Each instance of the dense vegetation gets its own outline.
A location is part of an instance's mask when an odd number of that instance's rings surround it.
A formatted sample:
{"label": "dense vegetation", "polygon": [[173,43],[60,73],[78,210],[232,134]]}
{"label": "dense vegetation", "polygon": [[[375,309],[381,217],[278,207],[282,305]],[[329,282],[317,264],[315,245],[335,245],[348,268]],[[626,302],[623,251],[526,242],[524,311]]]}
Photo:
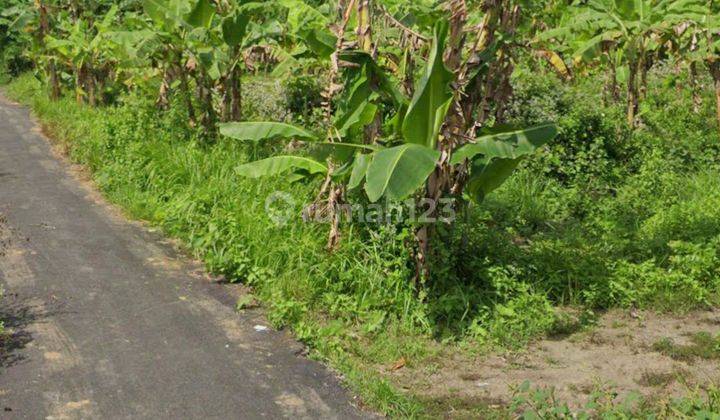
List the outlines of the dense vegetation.
{"label": "dense vegetation", "polygon": [[[397,415],[418,415],[421,404],[393,388],[374,367],[403,359],[420,361],[440,343],[459,352],[521,347],[529,341],[568,326],[561,307],[578,308],[577,329],[592,323],[597,313],[615,307],[681,312],[718,306],[720,283],[720,28],[717,3],[703,0],[477,1],[354,1],[278,0],[258,1],[163,0],[125,1],[0,0],[0,56],[10,95],[31,104],[50,132],[63,141],[72,157],[92,169],[95,181],[111,200],[183,241],[217,273],[252,286],[277,326],[288,326],[320,356],[340,369],[369,405]],[[439,221],[396,217],[401,207],[406,214],[426,214]],[[701,403],[684,402],[674,409],[691,414]],[[346,217],[347,206],[364,211],[362,221]]]}

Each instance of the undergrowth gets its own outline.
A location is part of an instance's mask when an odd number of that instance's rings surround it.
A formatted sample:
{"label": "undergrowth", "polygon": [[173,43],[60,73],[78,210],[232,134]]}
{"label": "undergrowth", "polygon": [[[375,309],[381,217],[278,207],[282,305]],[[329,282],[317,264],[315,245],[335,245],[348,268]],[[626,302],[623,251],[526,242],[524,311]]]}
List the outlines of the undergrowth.
{"label": "undergrowth", "polygon": [[[512,118],[526,124],[554,118],[560,125],[560,137],[530,161],[480,207],[469,208],[455,230],[439,232],[443,243],[434,244],[432,258],[443,261],[430,282],[417,289],[407,244],[412,233],[409,226],[343,224],[341,249],[331,255],[324,250],[327,225],[298,222],[276,224],[266,213],[266,198],[280,195],[296,209],[311,200],[315,185],[289,184],[279,179],[257,182],[236,176],[234,169],[238,164],[272,153],[274,145],[251,148],[222,138],[212,146],[203,145],[186,125],[181,105],[160,113],[150,99],[131,95],[120,98],[114,106],[95,109],[79,106],[68,97],[51,104],[35,79],[26,74],[8,85],[9,95],[31,105],[49,132],[65,145],[72,159],[89,167],[99,188],[133,217],[147,220],[181,240],[216,273],[253,287],[276,327],[288,326],[321,357],[338,368],[369,405],[398,416],[418,416],[428,404],[398,390],[372,366],[386,366],[401,358],[418,361],[433,355],[436,342],[462,349],[520,348],[531,340],[591,324],[596,312],[616,306],[680,312],[716,305],[720,281],[720,139],[712,123],[710,98],[702,115],[693,114],[687,105],[690,99],[664,86],[659,74],[652,111],[644,115],[644,127],[632,133],[624,127],[622,106],[603,106],[591,86],[560,84],[556,79],[525,69],[517,72]],[[315,96],[312,80],[306,78],[279,85],[257,77],[246,81],[248,92],[256,92],[247,119],[314,121],[318,117],[300,106],[304,90]],[[558,307],[580,308],[580,323],[567,323]],[[534,395],[532,400],[543,404],[550,398]]]}

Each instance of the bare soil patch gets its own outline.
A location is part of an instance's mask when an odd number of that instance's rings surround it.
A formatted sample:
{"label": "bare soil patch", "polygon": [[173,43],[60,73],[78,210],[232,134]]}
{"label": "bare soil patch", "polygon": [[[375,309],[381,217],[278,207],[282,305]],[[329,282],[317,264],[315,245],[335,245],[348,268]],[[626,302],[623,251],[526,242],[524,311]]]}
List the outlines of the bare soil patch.
{"label": "bare soil patch", "polygon": [[616,400],[621,401],[632,392],[637,392],[650,399],[664,399],[686,395],[689,390],[706,387],[720,380],[720,364],[716,359],[701,357],[686,359],[674,357],[660,352],[656,343],[661,341],[670,342],[677,346],[692,346],[698,334],[716,337],[720,332],[720,311],[695,312],[682,316],[662,315],[646,312],[611,311],[603,315],[595,327],[562,337],[542,339],[520,352],[472,356],[465,352],[449,349],[418,366],[386,371],[393,382],[423,399],[443,405],[456,405],[458,415],[466,408],[483,404],[490,407],[504,405],[512,400],[515,389],[527,380],[535,387],[553,387],[558,400],[569,404],[571,408],[580,408],[588,402],[592,393],[599,390],[611,390],[617,394]]}

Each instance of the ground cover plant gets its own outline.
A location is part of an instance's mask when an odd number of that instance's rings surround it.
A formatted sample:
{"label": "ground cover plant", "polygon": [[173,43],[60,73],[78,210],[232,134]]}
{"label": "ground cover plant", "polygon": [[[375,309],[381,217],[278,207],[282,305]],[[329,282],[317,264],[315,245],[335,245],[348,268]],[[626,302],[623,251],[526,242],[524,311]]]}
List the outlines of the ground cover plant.
{"label": "ground cover plant", "polygon": [[[528,344],[547,336],[574,336],[592,331],[607,309],[689,314],[717,308],[720,276],[720,157],[717,4],[705,1],[675,0],[559,2],[487,1],[265,1],[34,2],[0,1],[1,54],[9,96],[32,106],[48,132],[62,143],[72,159],[89,167],[100,190],[134,217],[147,220],[183,241],[215,273],[251,286],[277,327],[287,326],[321,358],[339,369],[369,407],[402,418],[429,415],[548,418],[582,415],[701,415],[717,411],[717,390],[709,384],[689,391],[688,398],[665,403],[649,399],[624,404],[608,390],[591,392],[591,401],[579,406],[557,400],[553,391],[524,384],[502,402],[432,397],[410,387],[399,372],[444,371],[448,355],[463,357],[522,351]],[[649,347],[676,360],[716,354],[717,338],[705,332],[683,345],[664,338]],[[382,216],[403,209],[439,219],[439,223]],[[363,221],[346,217],[346,208],[363,208]],[[443,221],[443,199],[455,217]],[[644,383],[657,383],[660,376],[650,374]]]}

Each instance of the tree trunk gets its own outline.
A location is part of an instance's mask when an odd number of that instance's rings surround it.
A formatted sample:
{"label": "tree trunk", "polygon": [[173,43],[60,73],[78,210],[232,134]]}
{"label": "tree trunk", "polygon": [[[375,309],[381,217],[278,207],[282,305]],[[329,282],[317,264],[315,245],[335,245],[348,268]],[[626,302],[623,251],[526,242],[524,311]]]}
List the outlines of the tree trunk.
{"label": "tree trunk", "polygon": [[59,99],[61,95],[61,90],[60,83],[55,64],[55,62],[51,59],[47,66],[47,71],[49,80],[50,88],[50,100],[55,101]]}
{"label": "tree trunk", "polygon": [[230,111],[230,118],[234,121],[239,121],[242,117],[242,69],[239,62],[233,69],[230,81],[231,84],[230,89],[231,102]]}
{"label": "tree trunk", "polygon": [[82,65],[76,68],[75,77],[75,83],[76,103],[80,104],[84,104],[84,100],[83,83],[85,78],[84,73],[85,70],[84,65]]}
{"label": "tree trunk", "polygon": [[190,89],[186,67],[182,64],[182,53],[178,51],[176,58],[176,69],[180,82],[181,93],[185,102],[188,115],[189,125],[194,128],[197,124],[194,106],[192,102],[192,97]]}
{"label": "tree trunk", "polygon": [[698,114],[702,105],[702,99],[700,91],[700,87],[698,81],[698,75],[697,66],[695,62],[690,63],[690,72],[692,95],[693,109],[693,113]]}
{"label": "tree trunk", "polygon": [[96,94],[96,83],[95,79],[94,70],[89,65],[84,74],[85,81],[84,82],[84,88],[86,93],[87,101],[89,105],[94,107],[97,105]]}
{"label": "tree trunk", "polygon": [[606,86],[605,84],[603,99],[606,106],[611,103],[617,102],[619,98],[618,86],[617,77],[617,70],[614,62],[610,56],[609,73],[607,79]]}
{"label": "tree trunk", "polygon": [[[370,0],[357,0],[357,30],[358,44],[361,50],[369,54],[374,55],[374,48],[372,38],[372,19],[370,7]],[[373,122],[364,127],[364,131],[363,140],[365,144],[373,144],[378,136],[382,125],[381,114],[377,113],[374,118]]]}
{"label": "tree trunk", "polygon": [[[35,6],[38,11],[39,23],[38,31],[36,31],[36,37],[38,44],[44,47],[45,36],[50,32],[49,22],[47,15],[47,7],[39,0],[35,0]],[[56,66],[53,58],[50,58],[46,67],[47,78],[48,76],[50,90],[49,95],[50,100],[54,101],[59,99],[61,95],[60,81],[57,72]]]}
{"label": "tree trunk", "polygon": [[404,92],[408,97],[412,97],[414,94],[414,70],[415,66],[414,59],[409,51],[406,52],[403,58],[404,62],[404,73],[401,86]]}
{"label": "tree trunk", "polygon": [[635,121],[637,114],[639,101],[638,96],[637,82],[638,62],[634,61],[629,63],[629,70],[627,86],[627,122],[630,127],[635,127]]}
{"label": "tree trunk", "polygon": [[238,121],[241,119],[241,75],[239,70],[236,66],[225,78],[222,83],[222,114],[221,118],[223,122]]}
{"label": "tree trunk", "polygon": [[[693,113],[698,114],[702,105],[702,98],[699,89],[697,65],[695,61],[690,62],[690,73],[693,104]],[[690,52],[693,53],[698,50],[698,43],[697,32],[693,33],[690,49]]]}
{"label": "tree trunk", "polygon": [[719,130],[720,128],[720,60],[716,59],[716,60],[708,63],[709,68],[714,82],[714,86],[716,101],[716,114],[718,125]]}
{"label": "tree trunk", "polygon": [[370,0],[357,0],[357,30],[358,44],[361,50],[369,53],[373,53],[372,32],[371,14],[370,7]]}
{"label": "tree trunk", "polygon": [[[649,68],[651,64],[650,60],[646,56],[642,56],[639,66],[640,70],[640,82],[638,91],[638,95],[639,100],[645,100],[647,93],[647,79]],[[637,106],[636,109],[637,112]]]}
{"label": "tree trunk", "polygon": [[616,64],[612,57],[610,60],[611,64],[610,91],[611,97],[614,102],[618,102],[620,99],[620,91],[618,85]]}
{"label": "tree trunk", "polygon": [[196,74],[196,81],[198,93],[198,98],[200,99],[202,115],[201,118],[201,123],[203,127],[203,137],[206,142],[211,142],[215,140],[216,136],[217,126],[216,127],[217,118],[214,107],[213,94],[210,78],[204,70],[200,69]]}
{"label": "tree trunk", "polygon": [[172,82],[172,72],[171,67],[166,66],[163,72],[163,76],[155,104],[158,108],[164,110],[168,108],[170,103],[168,96]]}
{"label": "tree trunk", "polygon": [[716,115],[718,123],[718,127],[720,130],[720,69],[718,69],[718,73],[714,78],[715,93],[716,99]]}
{"label": "tree trunk", "polygon": [[230,92],[231,88],[230,85],[232,81],[232,73],[222,79],[221,84],[222,101],[221,102],[221,113],[220,120],[223,122],[227,122],[231,121],[231,103]]}
{"label": "tree trunk", "polygon": [[675,88],[677,92],[681,92],[684,88],[681,77],[682,71],[681,60],[677,59],[675,63],[674,68],[675,82],[676,80],[675,87]]}

